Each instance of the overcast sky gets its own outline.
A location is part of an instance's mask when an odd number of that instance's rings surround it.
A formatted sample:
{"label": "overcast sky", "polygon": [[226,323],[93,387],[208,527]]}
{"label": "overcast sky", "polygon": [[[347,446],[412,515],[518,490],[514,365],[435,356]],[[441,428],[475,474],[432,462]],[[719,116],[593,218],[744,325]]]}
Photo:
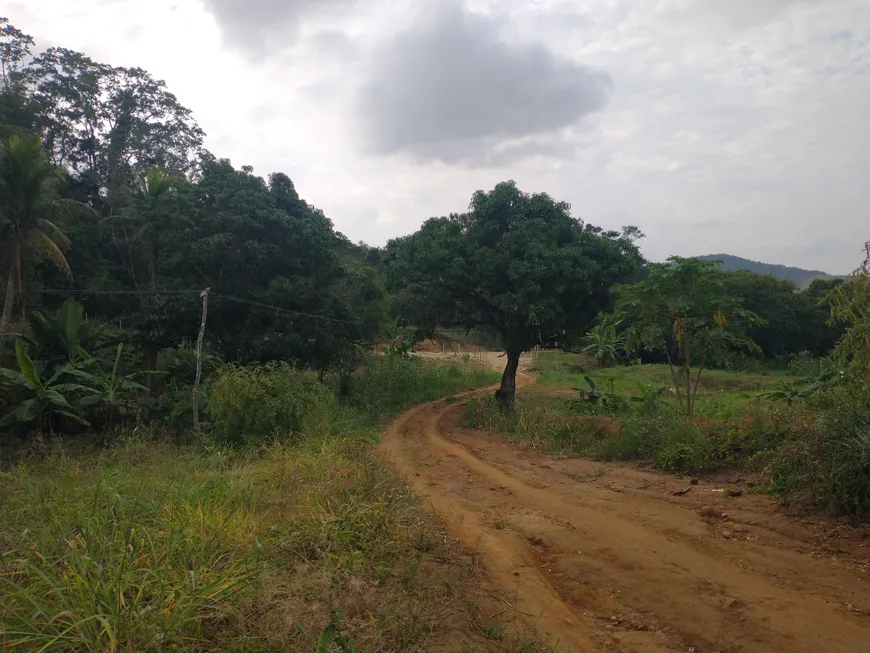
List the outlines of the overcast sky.
{"label": "overcast sky", "polygon": [[416,229],[425,218],[465,209],[473,191],[513,178],[525,192],[544,191],[572,203],[574,215],[607,228],[636,223],[647,235],[642,249],[654,261],[672,254],[730,253],[760,260],[846,274],[860,262],[861,244],[870,237],[870,0],[147,0],[4,0],[2,10],[13,24],[36,37],[38,46],[63,45],[114,65],[141,66],[165,81],[207,132],[206,147],[237,165],[252,164],[257,174],[286,171],[306,199],[321,208],[350,239],[377,244]]}

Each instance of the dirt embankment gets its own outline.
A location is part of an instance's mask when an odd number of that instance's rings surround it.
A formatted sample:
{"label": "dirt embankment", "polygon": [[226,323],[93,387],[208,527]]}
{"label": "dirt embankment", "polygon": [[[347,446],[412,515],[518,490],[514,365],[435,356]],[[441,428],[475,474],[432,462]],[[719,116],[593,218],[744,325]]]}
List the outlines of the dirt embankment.
{"label": "dirt embankment", "polygon": [[[870,650],[870,597],[864,534],[821,519],[803,523],[789,518],[767,497],[746,494],[729,500],[709,482],[692,486],[676,477],[622,465],[576,460],[560,460],[512,448],[485,434],[462,427],[457,402],[433,402],[407,411],[388,430],[382,443],[383,454],[394,461],[464,544],[477,552],[484,568],[483,598],[502,608],[494,622],[512,616],[546,636],[564,652],[675,653],[859,653]],[[468,640],[457,626],[453,644]],[[692,489],[679,497],[672,494],[686,486]]]}

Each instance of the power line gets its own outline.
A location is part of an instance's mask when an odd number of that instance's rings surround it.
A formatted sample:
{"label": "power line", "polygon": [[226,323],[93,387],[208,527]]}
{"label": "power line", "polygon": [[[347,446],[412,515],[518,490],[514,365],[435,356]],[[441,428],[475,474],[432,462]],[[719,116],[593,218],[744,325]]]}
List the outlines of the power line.
{"label": "power line", "polygon": [[25,290],[20,294],[29,295],[42,295],[46,294],[65,295],[94,295],[98,294],[113,295],[147,295],[170,294],[199,294],[202,290],[174,289],[134,290],[105,290],[83,289],[46,289],[42,290]]}
{"label": "power line", "polygon": [[216,292],[212,292],[212,295],[234,301],[247,304],[254,306],[270,309],[280,313],[284,313],[331,322],[346,324],[355,324],[349,321],[313,314],[297,311],[255,301],[231,296]]}
{"label": "power line", "polygon": [[[136,290],[106,290],[84,289],[45,289],[41,290],[28,290],[21,293],[27,295],[44,295],[48,294],[61,295],[170,295],[194,294],[199,295],[202,291],[198,289],[158,289]],[[355,322],[293,310],[261,302],[228,295],[214,291],[210,294],[216,297],[274,311],[281,314],[299,316],[329,322],[343,324],[355,324]]]}

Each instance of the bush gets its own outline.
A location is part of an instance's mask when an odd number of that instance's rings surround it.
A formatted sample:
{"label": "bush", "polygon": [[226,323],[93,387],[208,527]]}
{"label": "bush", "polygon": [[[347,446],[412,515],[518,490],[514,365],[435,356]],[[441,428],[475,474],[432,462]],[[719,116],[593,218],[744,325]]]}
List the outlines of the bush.
{"label": "bush", "polygon": [[[787,495],[793,500],[813,505],[822,510],[849,515],[866,520],[870,515],[870,429],[865,421],[847,408],[827,405],[821,410],[819,419],[812,425],[784,440],[764,458],[772,492]],[[822,396],[814,399],[813,403],[831,404],[829,396]]]}
{"label": "bush", "polygon": [[212,382],[211,394],[206,405],[206,410],[211,419],[212,431],[217,440],[234,443],[285,436],[320,433],[329,428],[329,409],[335,400],[328,388],[319,382],[313,373],[297,370],[285,363],[270,363],[265,365],[227,366],[218,371]]}

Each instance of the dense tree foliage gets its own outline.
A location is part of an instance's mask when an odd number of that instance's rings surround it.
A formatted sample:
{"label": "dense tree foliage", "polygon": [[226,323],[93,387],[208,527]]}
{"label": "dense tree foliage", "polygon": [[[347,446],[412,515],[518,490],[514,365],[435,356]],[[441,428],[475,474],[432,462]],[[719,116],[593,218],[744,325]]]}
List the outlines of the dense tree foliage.
{"label": "dense tree foliage", "polygon": [[[148,370],[156,368],[158,351],[193,337],[200,322],[199,288],[212,289],[207,342],[222,359],[241,362],[283,359],[325,370],[353,365],[361,346],[373,343],[386,310],[385,295],[374,267],[376,250],[357,247],[336,231],[329,219],[299,196],[290,178],[278,172],[266,180],[201,150],[203,134],[191,115],[163,85],[141,69],[112,67],[65,48],[50,48],[32,58],[33,40],[4,20],[0,22],[0,61],[3,75],[0,106],[9,134],[0,151],[1,229],[0,264],[12,272],[5,281],[16,292],[5,294],[4,328],[8,324],[14,302],[23,308],[56,307],[64,288],[89,291],[80,298],[91,318],[119,325]],[[88,206],[93,216],[83,219],[69,208]],[[58,263],[61,273],[36,264],[45,259]]]}
{"label": "dense tree foliage", "polygon": [[808,289],[800,291],[792,281],[778,279],[769,275],[764,276],[746,271],[726,272],[724,279],[725,289],[728,294],[742,300],[744,307],[760,316],[763,321],[749,327],[747,333],[759,347],[763,356],[772,360],[804,352],[817,356],[827,355],[840,335],[840,330],[828,324],[830,308],[826,298],[829,290],[843,281],[837,280],[814,280]]}
{"label": "dense tree foliage", "polygon": [[488,192],[476,191],[466,214],[430,219],[415,234],[388,243],[384,270],[389,289],[403,299],[399,305],[409,322],[423,323],[427,332],[437,323],[471,328],[484,325],[499,332],[508,358],[498,398],[505,408],[513,406],[516,372],[520,354],[535,346],[562,343],[582,336],[602,309],[608,307],[612,285],[625,280],[643,263],[633,238],[637,229],[629,228],[622,233],[601,231],[571,216],[568,203],[557,202],[545,194],[523,194],[513,182],[505,182]]}

